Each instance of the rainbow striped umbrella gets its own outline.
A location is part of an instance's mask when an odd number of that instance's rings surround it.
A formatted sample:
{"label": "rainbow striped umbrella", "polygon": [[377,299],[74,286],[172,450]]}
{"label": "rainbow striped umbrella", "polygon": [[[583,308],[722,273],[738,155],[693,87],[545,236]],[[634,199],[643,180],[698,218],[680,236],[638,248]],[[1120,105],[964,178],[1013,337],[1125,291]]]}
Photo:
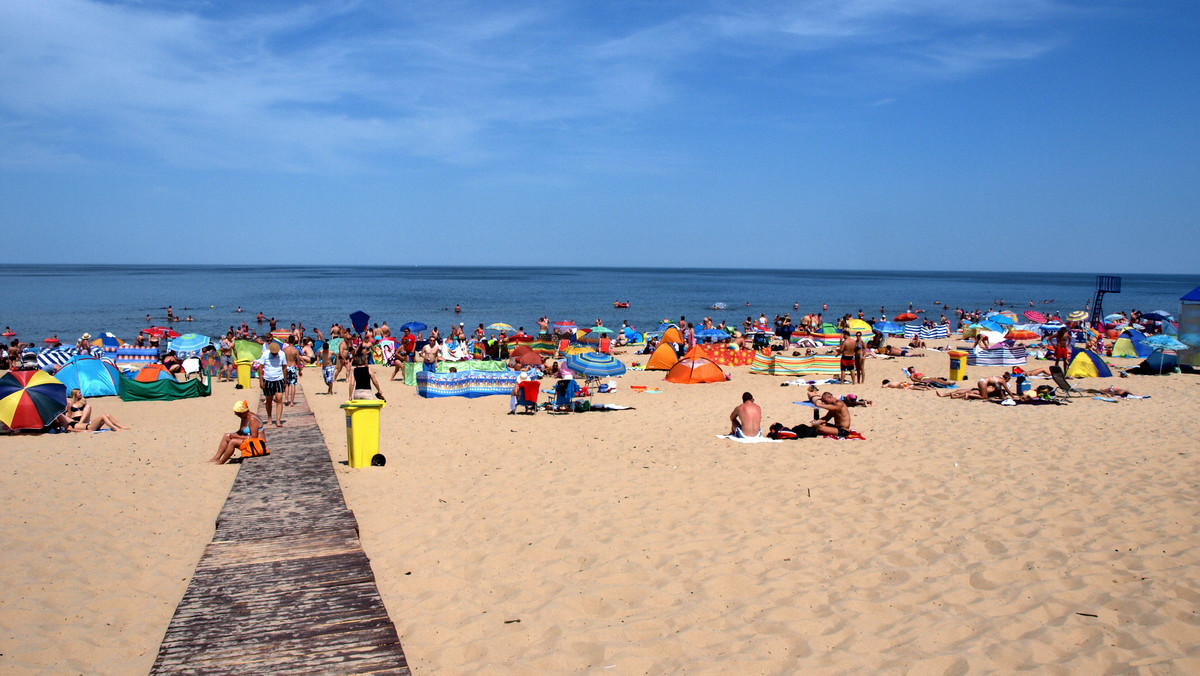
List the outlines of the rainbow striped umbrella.
{"label": "rainbow striped umbrella", "polygon": [[46,372],[38,370],[10,372],[0,378],[0,422],[14,430],[20,429],[39,430],[45,427],[67,409],[67,392],[64,384]]}

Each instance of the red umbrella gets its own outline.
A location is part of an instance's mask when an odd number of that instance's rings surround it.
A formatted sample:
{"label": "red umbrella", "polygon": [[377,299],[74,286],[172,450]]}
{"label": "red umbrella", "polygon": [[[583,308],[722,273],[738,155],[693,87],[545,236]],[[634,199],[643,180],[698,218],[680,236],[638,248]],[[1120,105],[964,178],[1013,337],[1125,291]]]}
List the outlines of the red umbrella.
{"label": "red umbrella", "polygon": [[893,320],[900,322],[905,321],[909,321],[917,319],[917,315],[913,313],[909,312],[905,312],[898,315]]}
{"label": "red umbrella", "polygon": [[1033,322],[1038,323],[1046,323],[1047,318],[1044,314],[1034,310],[1027,310],[1023,312],[1023,316]]}
{"label": "red umbrella", "polygon": [[169,338],[174,338],[179,337],[180,334],[173,330],[165,327],[157,326],[153,326],[142,330],[141,332],[151,336],[155,336],[160,337],[165,336]]}

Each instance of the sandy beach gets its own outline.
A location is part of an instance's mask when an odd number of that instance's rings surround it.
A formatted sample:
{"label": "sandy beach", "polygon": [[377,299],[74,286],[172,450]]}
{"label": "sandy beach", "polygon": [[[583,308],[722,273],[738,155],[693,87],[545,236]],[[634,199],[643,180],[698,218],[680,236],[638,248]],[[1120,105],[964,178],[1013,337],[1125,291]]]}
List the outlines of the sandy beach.
{"label": "sandy beach", "polygon": [[[389,402],[381,417],[386,467],[355,470],[345,467],[344,382],[327,398],[317,369],[306,369],[302,379],[414,673],[768,673],[872,671],[937,674],[1030,669],[1043,673],[1195,673],[1200,671],[1200,519],[1196,379],[1190,376],[1132,377],[1118,383],[1152,399],[1113,403],[1084,399],[1057,408],[942,400],[930,392],[882,390],[877,383],[907,365],[944,376],[948,357],[933,351],[921,359],[870,360],[867,386],[827,386],[876,401],[872,408],[854,410],[854,426],[866,441],[805,440],[750,445],[718,439],[743,391],[753,392],[769,422],[800,423],[812,418],[801,389],[734,367],[731,382],[688,386],[662,382],[662,372],[630,372],[596,400],[633,406],[629,412],[508,416],[507,397],[425,400],[378,369]],[[95,407],[136,428],[128,432],[7,438],[3,517],[7,541],[0,598],[0,663],[9,673],[145,673],[206,542],[236,469],[205,464],[220,433],[232,426],[233,387],[215,383],[212,398],[168,403],[123,403],[112,397],[92,400]],[[629,385],[658,386],[660,394],[634,394]],[[972,378],[1002,370],[971,368]]]}

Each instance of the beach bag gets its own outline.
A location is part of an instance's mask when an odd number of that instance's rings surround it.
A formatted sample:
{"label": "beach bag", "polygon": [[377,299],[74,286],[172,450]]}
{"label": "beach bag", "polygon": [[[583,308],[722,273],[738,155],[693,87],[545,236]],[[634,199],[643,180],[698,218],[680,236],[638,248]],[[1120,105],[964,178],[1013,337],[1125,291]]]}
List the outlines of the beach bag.
{"label": "beach bag", "polygon": [[270,454],[263,439],[255,438],[250,438],[245,440],[240,444],[239,449],[243,458],[264,456]]}

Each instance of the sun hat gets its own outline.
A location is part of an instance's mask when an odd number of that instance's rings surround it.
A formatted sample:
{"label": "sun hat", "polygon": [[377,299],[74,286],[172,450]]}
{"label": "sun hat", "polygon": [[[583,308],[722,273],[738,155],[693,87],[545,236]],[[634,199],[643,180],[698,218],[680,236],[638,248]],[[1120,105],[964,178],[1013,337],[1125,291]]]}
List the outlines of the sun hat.
{"label": "sun hat", "polygon": [[236,401],[233,407],[233,412],[237,413],[249,412],[249,406],[247,400]]}
{"label": "sun hat", "polygon": [[91,338],[91,334],[86,332],[82,334],[81,339],[84,340],[90,340]]}

